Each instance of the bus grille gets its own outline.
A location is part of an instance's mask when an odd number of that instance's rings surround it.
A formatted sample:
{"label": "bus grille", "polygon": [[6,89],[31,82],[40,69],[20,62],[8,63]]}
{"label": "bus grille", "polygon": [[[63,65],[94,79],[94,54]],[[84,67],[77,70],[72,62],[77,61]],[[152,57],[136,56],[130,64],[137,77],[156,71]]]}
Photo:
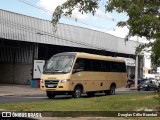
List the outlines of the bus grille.
{"label": "bus grille", "polygon": [[45,80],[45,87],[48,88],[56,88],[58,84],[59,80]]}

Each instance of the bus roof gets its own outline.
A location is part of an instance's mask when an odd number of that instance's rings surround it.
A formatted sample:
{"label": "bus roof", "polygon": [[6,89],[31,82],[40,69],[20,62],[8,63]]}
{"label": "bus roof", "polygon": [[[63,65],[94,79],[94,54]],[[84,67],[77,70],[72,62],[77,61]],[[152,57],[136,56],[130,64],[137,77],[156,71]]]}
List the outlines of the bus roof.
{"label": "bus roof", "polygon": [[122,62],[126,62],[122,59],[109,56],[106,56],[93,54],[81,52],[62,52],[64,53],[59,53],[55,55],[76,55],[77,57],[91,59],[104,60],[113,61]]}

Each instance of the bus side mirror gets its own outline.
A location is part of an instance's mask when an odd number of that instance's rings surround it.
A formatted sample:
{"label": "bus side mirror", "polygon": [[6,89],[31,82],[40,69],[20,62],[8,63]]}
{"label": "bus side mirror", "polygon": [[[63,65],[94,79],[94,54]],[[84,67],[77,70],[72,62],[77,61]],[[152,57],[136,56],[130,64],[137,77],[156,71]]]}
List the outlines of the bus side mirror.
{"label": "bus side mirror", "polygon": [[73,69],[72,74],[76,73],[77,72],[76,69]]}
{"label": "bus side mirror", "polygon": [[73,69],[72,74],[83,71],[83,69]]}

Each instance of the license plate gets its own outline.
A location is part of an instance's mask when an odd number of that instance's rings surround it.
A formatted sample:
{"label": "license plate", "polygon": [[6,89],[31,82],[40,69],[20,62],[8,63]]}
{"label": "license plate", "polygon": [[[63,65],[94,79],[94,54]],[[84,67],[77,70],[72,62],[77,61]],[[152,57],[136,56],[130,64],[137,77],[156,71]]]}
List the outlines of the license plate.
{"label": "license plate", "polygon": [[49,84],[48,87],[54,87],[54,85],[53,84]]}

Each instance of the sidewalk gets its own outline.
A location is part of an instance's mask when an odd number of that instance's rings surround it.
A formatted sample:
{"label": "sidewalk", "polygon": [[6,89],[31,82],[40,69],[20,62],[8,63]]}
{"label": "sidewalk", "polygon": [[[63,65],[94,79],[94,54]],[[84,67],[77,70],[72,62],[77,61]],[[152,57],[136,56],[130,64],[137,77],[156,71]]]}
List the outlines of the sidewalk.
{"label": "sidewalk", "polygon": [[0,84],[0,96],[30,96],[41,95],[45,95],[45,91],[42,91],[38,88],[31,88],[31,86],[29,85],[23,85],[9,84]]}
{"label": "sidewalk", "polygon": [[[0,96],[35,96],[44,95],[46,94],[45,91],[42,91],[38,88],[33,88],[29,85],[24,85],[8,84],[0,84]],[[125,87],[116,89],[116,91],[125,91],[136,90],[132,87],[133,88],[123,88]]]}

